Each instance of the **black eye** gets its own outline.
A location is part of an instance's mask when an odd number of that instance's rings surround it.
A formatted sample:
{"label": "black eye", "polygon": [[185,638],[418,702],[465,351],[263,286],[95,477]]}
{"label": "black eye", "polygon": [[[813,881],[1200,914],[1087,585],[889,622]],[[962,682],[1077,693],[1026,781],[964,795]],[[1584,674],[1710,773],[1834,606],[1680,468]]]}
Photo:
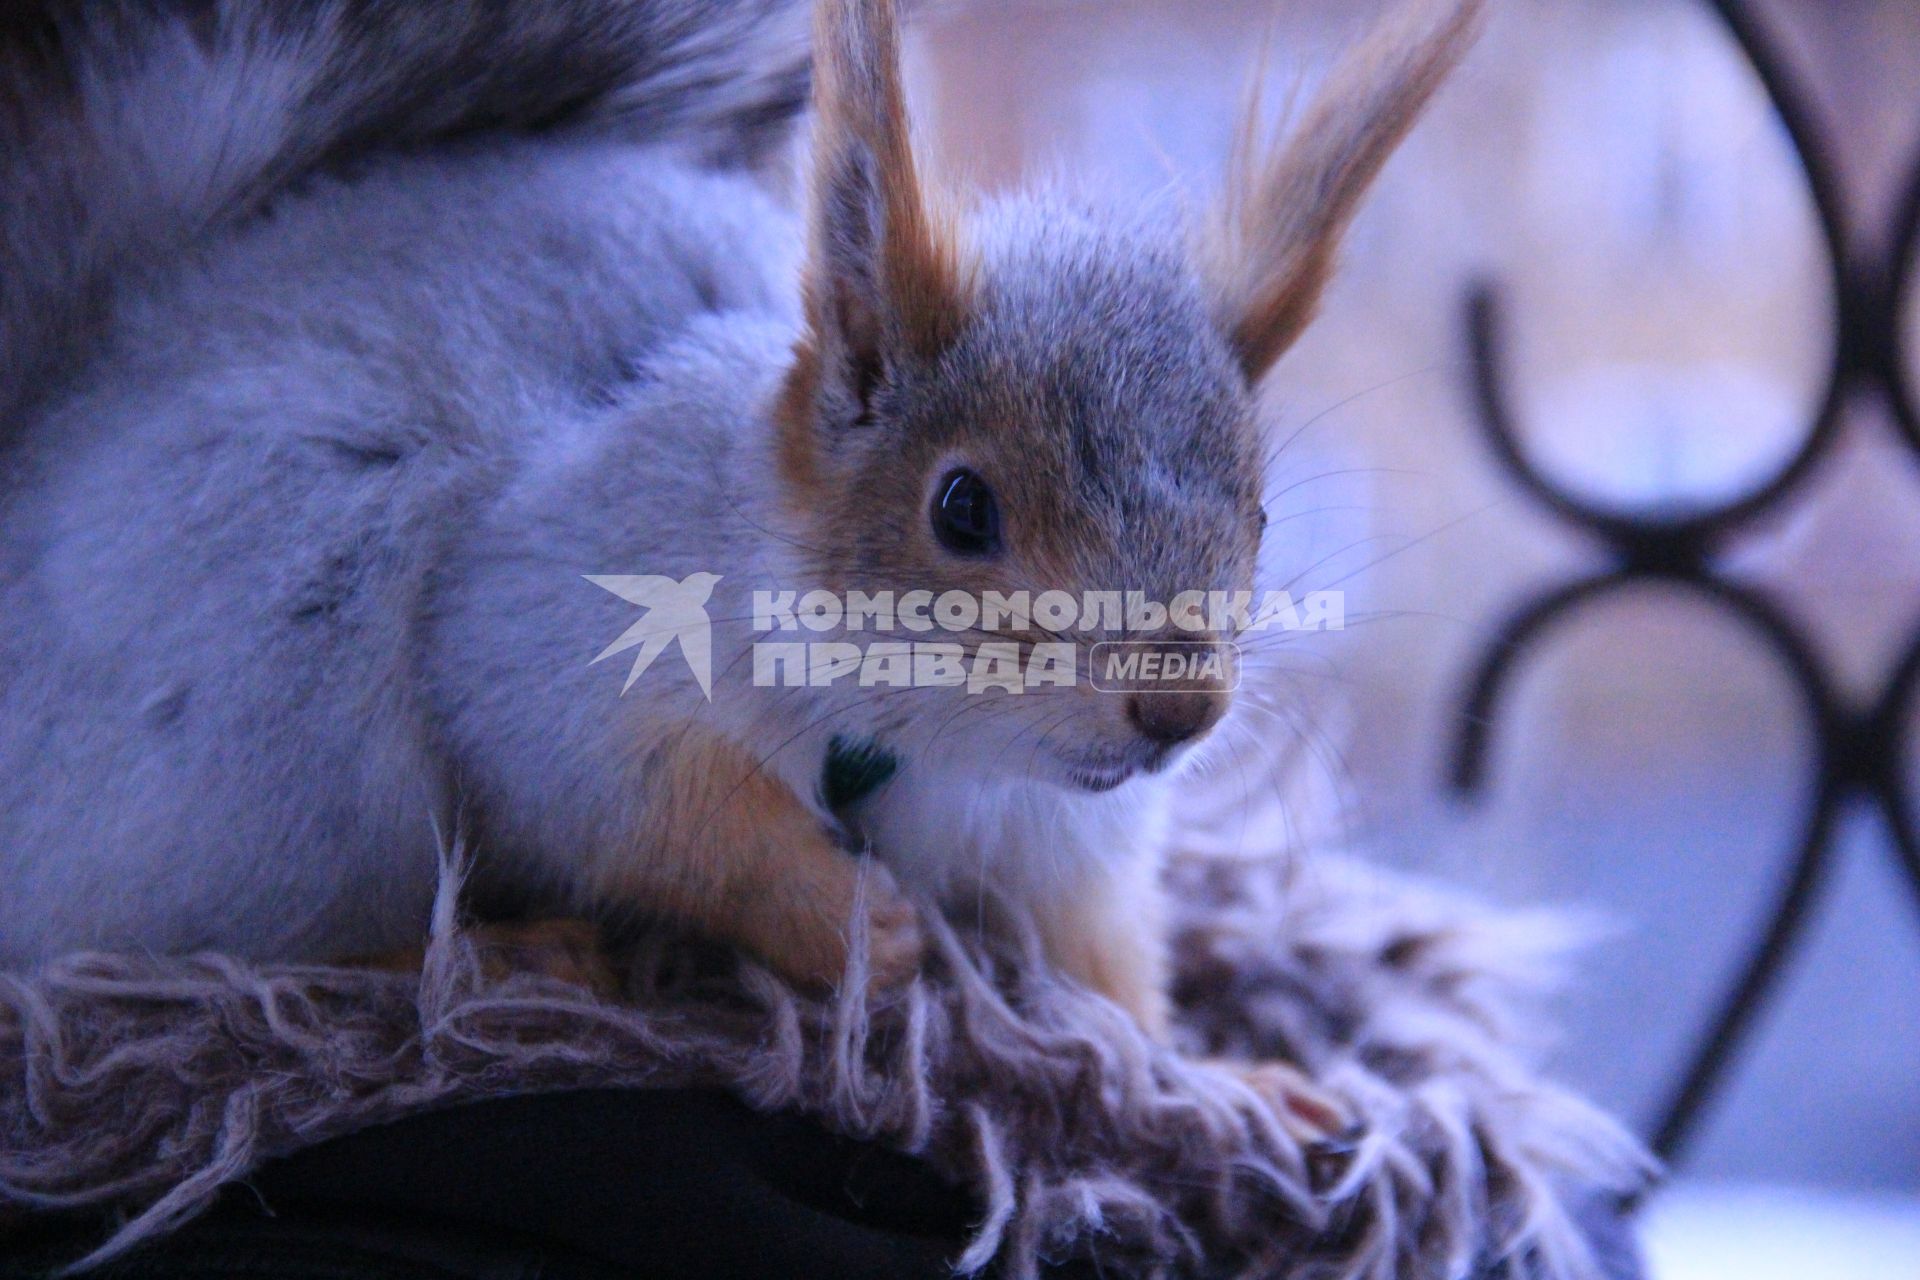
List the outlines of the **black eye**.
{"label": "black eye", "polygon": [[1000,522],[997,501],[984,480],[973,471],[962,468],[950,472],[940,483],[933,502],[931,521],[936,536],[947,549],[959,555],[986,556],[997,552],[1000,541]]}

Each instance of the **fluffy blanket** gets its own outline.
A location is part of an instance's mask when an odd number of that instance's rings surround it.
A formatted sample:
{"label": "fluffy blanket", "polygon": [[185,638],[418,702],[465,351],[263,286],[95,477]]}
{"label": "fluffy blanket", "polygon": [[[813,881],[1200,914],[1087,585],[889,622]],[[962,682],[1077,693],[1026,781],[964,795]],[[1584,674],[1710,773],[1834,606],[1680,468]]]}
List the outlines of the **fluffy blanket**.
{"label": "fluffy blanket", "polygon": [[214,955],[176,960],[92,954],[0,980],[0,1213],[96,1207],[119,1215],[92,1263],[181,1225],[261,1161],[378,1122],[456,1101],[577,1086],[724,1087],[757,1107],[799,1109],[832,1128],[915,1152],[974,1192],[985,1211],[958,1269],[1033,1277],[1044,1257],[1093,1256],[1115,1274],[1407,1279],[1487,1274],[1579,1279],[1618,1272],[1582,1221],[1590,1209],[1633,1198],[1652,1173],[1647,1156],[1610,1121],[1533,1071],[1534,994],[1562,951],[1566,933],[1547,916],[1504,914],[1338,863],[1189,856],[1176,862],[1178,999],[1187,1051],[1291,1060],[1350,1103],[1365,1125],[1349,1144],[1298,1140],[1237,1077],[1147,1042],[1113,1006],[1039,974],[1020,948],[939,925],[930,972],[903,995],[873,1001],[803,996],[756,966],[687,941],[643,937],[613,953],[617,992],[596,992],[495,952],[456,919],[450,876],[419,971],[247,965]]}

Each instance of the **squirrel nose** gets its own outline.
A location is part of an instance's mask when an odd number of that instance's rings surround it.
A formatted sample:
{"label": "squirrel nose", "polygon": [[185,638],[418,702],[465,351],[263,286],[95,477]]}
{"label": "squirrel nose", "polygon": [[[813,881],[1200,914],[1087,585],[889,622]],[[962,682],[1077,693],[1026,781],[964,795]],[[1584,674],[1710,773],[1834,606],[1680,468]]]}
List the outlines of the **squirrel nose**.
{"label": "squirrel nose", "polygon": [[1204,691],[1164,691],[1131,694],[1128,705],[1128,717],[1138,731],[1152,742],[1171,746],[1197,739],[1213,727],[1224,714],[1227,702],[1221,694]]}

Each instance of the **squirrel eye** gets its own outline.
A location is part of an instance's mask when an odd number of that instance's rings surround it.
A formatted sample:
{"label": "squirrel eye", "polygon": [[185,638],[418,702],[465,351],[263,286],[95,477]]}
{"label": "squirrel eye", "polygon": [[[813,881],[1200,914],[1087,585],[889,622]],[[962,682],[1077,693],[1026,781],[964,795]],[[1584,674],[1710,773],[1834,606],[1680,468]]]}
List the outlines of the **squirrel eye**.
{"label": "squirrel eye", "polygon": [[980,475],[961,467],[949,473],[937,488],[931,515],[932,528],[943,546],[956,555],[985,556],[997,552],[1000,542],[1000,520],[997,502],[992,491]]}

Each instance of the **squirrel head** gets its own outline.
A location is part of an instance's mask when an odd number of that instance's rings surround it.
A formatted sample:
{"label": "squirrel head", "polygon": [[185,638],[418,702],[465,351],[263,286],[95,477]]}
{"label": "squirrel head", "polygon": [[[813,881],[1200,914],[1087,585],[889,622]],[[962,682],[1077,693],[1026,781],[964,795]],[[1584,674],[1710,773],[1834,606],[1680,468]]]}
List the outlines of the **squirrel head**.
{"label": "squirrel head", "polygon": [[[806,325],[776,413],[780,476],[822,585],[842,592],[1019,593],[1130,593],[1166,606],[1185,593],[1252,592],[1265,523],[1261,502],[1268,450],[1254,407],[1259,383],[1312,319],[1364,191],[1472,39],[1481,0],[1412,5],[1346,57],[1289,138],[1274,144],[1252,119],[1212,217],[1113,215],[1048,193],[1003,199],[963,212],[921,182],[900,88],[899,40],[893,0],[819,0],[815,12],[815,130],[804,297]],[[896,734],[948,721],[966,725],[970,754],[1004,759],[1009,769],[1096,791],[1160,767],[1215,726],[1231,701],[1232,630],[1166,626],[1147,632],[1092,628],[1082,608],[1070,633],[1032,621],[1015,632],[913,638],[1074,644],[1083,668],[1076,683],[969,714],[928,688],[889,702]],[[1091,680],[1092,646],[1103,641],[1213,649],[1227,662],[1217,683],[1174,690]]]}

